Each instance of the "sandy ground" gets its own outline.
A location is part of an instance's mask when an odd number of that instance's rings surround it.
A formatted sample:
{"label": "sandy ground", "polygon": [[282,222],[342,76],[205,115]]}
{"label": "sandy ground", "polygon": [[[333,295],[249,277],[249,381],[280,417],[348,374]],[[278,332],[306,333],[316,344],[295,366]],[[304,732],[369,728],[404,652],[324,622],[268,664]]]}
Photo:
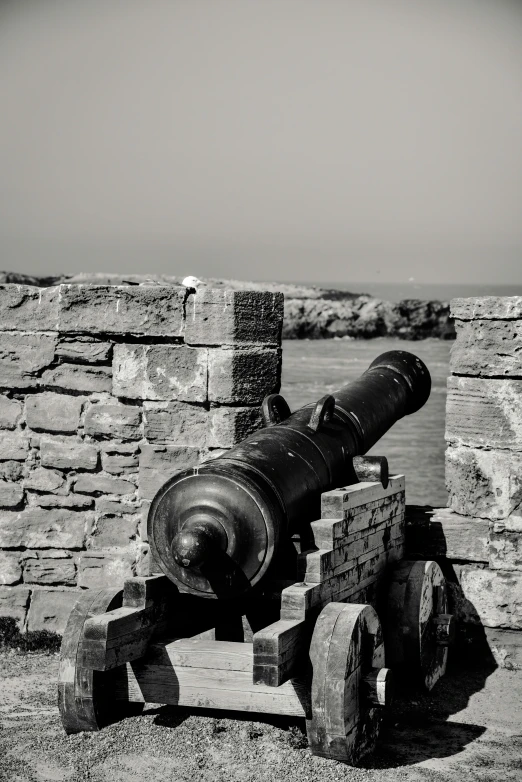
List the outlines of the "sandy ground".
{"label": "sandy ground", "polygon": [[240,782],[333,782],[337,780],[364,780],[368,782],[468,780],[522,781],[522,674],[508,671],[454,668],[429,696],[412,693],[398,697],[391,711],[377,751],[359,770],[311,756],[307,747],[302,724],[279,718],[242,719],[236,714],[188,711],[169,707],[149,706],[141,717],[132,718],[94,734],[64,735],[56,707],[55,685],[58,655],[0,652],[0,781],[33,782],[47,781],[88,782],[183,782],[190,780]]}

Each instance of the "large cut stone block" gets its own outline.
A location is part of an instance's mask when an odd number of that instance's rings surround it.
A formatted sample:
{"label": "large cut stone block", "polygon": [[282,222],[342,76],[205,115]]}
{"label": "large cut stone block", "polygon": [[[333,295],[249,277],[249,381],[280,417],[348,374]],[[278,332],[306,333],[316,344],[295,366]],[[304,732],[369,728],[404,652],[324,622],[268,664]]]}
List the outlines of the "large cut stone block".
{"label": "large cut stone block", "polygon": [[60,509],[46,510],[38,508],[28,508],[18,512],[8,511],[0,512],[0,548],[17,548],[44,549],[48,548],[71,549],[81,549],[84,544],[86,534],[92,525],[93,516],[90,512],[84,513]]}
{"label": "large cut stone block", "polygon": [[40,445],[41,460],[41,464],[46,467],[55,467],[61,469],[71,469],[92,470],[96,469],[98,461],[98,449],[93,445],[76,441],[71,438],[64,439],[54,438],[42,438]]}
{"label": "large cut stone block", "polygon": [[105,476],[99,473],[85,475],[80,475],[76,480],[74,487],[75,492],[98,495],[100,494],[129,495],[133,494],[136,490],[135,484],[127,480],[110,476]]}
{"label": "large cut stone block", "polygon": [[62,589],[42,588],[33,590],[27,621],[27,628],[29,632],[45,630],[59,635],[63,635],[69,616],[77,600],[81,597],[81,592],[71,589]]}
{"label": "large cut stone block", "polygon": [[15,483],[3,481],[0,481],[0,507],[7,508],[13,508],[19,505],[23,501],[24,495],[23,486],[19,483]]}
{"label": "large cut stone block", "polygon": [[522,380],[511,380],[458,377],[449,377],[448,382],[448,393],[446,409],[446,440],[459,445],[507,449],[522,451]]}
{"label": "large cut stone block", "polygon": [[277,349],[266,349],[260,348],[238,349],[231,348],[223,349],[209,350],[208,391],[208,397],[211,402],[248,405],[260,404],[266,395],[278,392],[280,387],[281,359],[281,351]]}
{"label": "large cut stone block", "polygon": [[45,392],[32,396],[28,396],[26,400],[26,420],[29,427],[36,431],[44,431],[60,433],[75,433],[79,427],[82,405],[85,399],[81,397]]}
{"label": "large cut stone block", "polygon": [[20,562],[20,552],[6,551],[0,551],[0,585],[14,585],[18,583],[22,580],[22,570]]}
{"label": "large cut stone block", "polygon": [[514,630],[522,630],[522,573],[509,572],[496,570],[481,569],[468,564],[460,568],[459,580],[462,591],[465,597],[474,608],[480,620],[485,627],[501,627]]}
{"label": "large cut stone block", "polygon": [[112,344],[92,337],[84,336],[77,336],[75,337],[62,337],[59,341],[56,350],[56,358],[62,361],[75,362],[91,364],[104,363],[108,362],[111,356],[112,348]]}
{"label": "large cut stone block", "polygon": [[509,531],[505,529],[502,531],[498,531],[503,522],[495,522],[494,529],[490,532],[489,545],[489,559],[490,567],[494,569],[511,570],[522,570],[522,531]]}
{"label": "large cut stone block", "polygon": [[197,293],[189,295],[186,306],[185,341],[190,344],[212,345],[244,343],[270,345],[280,345],[281,336],[284,298],[282,294],[262,291],[237,291],[217,289],[200,289]]}
{"label": "large cut stone block", "polygon": [[133,399],[166,400],[178,400],[196,402],[206,402],[207,395],[208,351],[204,348],[191,348],[184,345],[163,344],[151,345],[121,344],[115,346],[113,362],[113,392],[115,396]]}
{"label": "large cut stone block", "polygon": [[103,516],[98,519],[90,540],[90,549],[124,548],[128,547],[136,538],[139,516],[124,515],[126,516]]}
{"label": "large cut stone block", "polygon": [[0,429],[14,429],[22,413],[22,404],[18,400],[10,399],[4,395],[0,395]]}
{"label": "large cut stone block", "polygon": [[132,473],[136,472],[139,463],[137,454],[124,454],[102,453],[102,467],[104,471],[114,475]]}
{"label": "large cut stone block", "polygon": [[189,445],[203,448],[210,447],[230,447],[243,439],[261,426],[261,413],[259,407],[219,407],[208,410],[203,407],[184,403],[174,402],[159,404],[146,402],[144,406],[145,436],[150,442],[181,445]]}
{"label": "large cut stone block", "polygon": [[406,544],[407,556],[411,558],[430,559],[442,557],[452,560],[482,562],[487,563],[489,554],[489,520],[459,515],[448,508],[433,508],[429,506],[406,505]]}
{"label": "large cut stone block", "polygon": [[42,376],[41,385],[47,388],[57,389],[69,391],[78,391],[83,393],[110,392],[112,387],[112,371],[110,367],[100,366],[92,366],[77,364],[67,364],[63,363],[53,369],[46,370]]}
{"label": "large cut stone block", "polygon": [[113,549],[103,550],[87,551],[80,556],[78,583],[80,587],[101,588],[108,586],[121,586],[126,579],[133,577],[135,554],[129,551],[117,551]]}
{"label": "large cut stone block", "polygon": [[108,286],[60,285],[60,294],[59,331],[63,333],[70,332],[93,334],[97,333],[176,337],[182,335],[183,319],[183,304],[185,296],[185,288],[154,286]]}
{"label": "large cut stone block", "polygon": [[2,432],[0,439],[0,460],[25,461],[29,450],[29,442],[27,436],[19,432]]}
{"label": "large cut stone block", "polygon": [[[23,389],[30,388],[35,388],[40,384],[39,375],[53,360],[57,336],[45,334],[18,334],[3,334],[0,344],[0,386]],[[30,327],[30,322],[26,325]]]}
{"label": "large cut stone block", "polygon": [[0,586],[0,617],[10,617],[14,618],[21,629],[25,622],[30,596],[30,590],[25,587],[18,587]]}
{"label": "large cut stone block", "polygon": [[58,303],[59,293],[57,288],[39,288],[34,286],[24,285],[6,284],[0,286],[0,331],[22,330],[45,331],[56,331],[58,318]]}
{"label": "large cut stone block", "polygon": [[195,466],[201,462],[202,456],[200,449],[186,446],[177,447],[171,446],[161,446],[143,445],[140,454],[139,481],[139,493],[141,498],[152,500],[156,493],[167,480],[181,470]]}
{"label": "large cut stone block", "polygon": [[68,553],[64,551],[58,551],[53,554],[48,553],[41,555],[36,559],[28,559],[24,568],[24,582],[29,583],[49,585],[65,585],[74,586],[76,582],[76,568],[73,557]]}
{"label": "large cut stone block", "polygon": [[465,322],[456,320],[456,341],[452,347],[450,364],[452,372],[459,375],[472,375],[489,377],[494,376],[522,376],[522,320],[512,320],[498,321],[485,319]]}
{"label": "large cut stone block", "polygon": [[497,450],[485,450],[460,446],[449,446],[446,451],[446,484],[449,494],[449,505],[458,514],[495,520],[505,518],[515,512],[522,502],[522,453]]}
{"label": "large cut stone block", "polygon": [[85,415],[85,433],[92,436],[106,436],[134,440],[138,440],[142,438],[141,425],[141,409],[135,406],[120,404],[106,404],[98,403],[90,406]]}
{"label": "large cut stone block", "polygon": [[522,319],[522,296],[516,296],[510,297],[502,296],[498,297],[492,296],[487,296],[483,297],[455,298],[450,303],[450,316],[459,320],[465,320],[488,319],[495,320]]}

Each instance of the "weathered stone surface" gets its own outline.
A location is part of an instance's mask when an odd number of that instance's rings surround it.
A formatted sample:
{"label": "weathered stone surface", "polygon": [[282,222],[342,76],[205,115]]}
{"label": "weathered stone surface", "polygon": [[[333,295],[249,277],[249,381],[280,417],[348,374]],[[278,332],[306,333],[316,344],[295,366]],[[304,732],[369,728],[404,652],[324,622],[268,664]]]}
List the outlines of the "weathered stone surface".
{"label": "weathered stone surface", "polygon": [[10,399],[4,395],[0,395],[0,429],[14,429],[22,413],[22,405],[18,400]]}
{"label": "weathered stone surface", "polygon": [[13,483],[4,481],[0,481],[0,507],[7,508],[13,508],[19,505],[22,501],[24,497],[24,493],[23,488],[20,483]]}
{"label": "weathered stone surface", "polygon": [[460,320],[493,319],[491,320],[518,319],[522,319],[522,296],[516,296],[511,297],[503,296],[497,297],[493,296],[487,296],[483,297],[455,298],[450,302],[450,317]]}
{"label": "weathered stone surface", "polygon": [[119,475],[134,472],[137,470],[138,464],[138,454],[116,454],[102,453],[102,467],[104,471],[114,475]]}
{"label": "weathered stone surface", "polygon": [[446,408],[446,440],[456,444],[490,448],[504,448],[522,451],[522,380],[509,380],[460,377],[449,377],[448,382],[448,394]]}
{"label": "weathered stone surface", "polygon": [[98,519],[90,540],[90,545],[92,549],[102,549],[127,547],[136,537],[138,522],[138,516],[103,516]]}
{"label": "weathered stone surface", "polygon": [[522,532],[496,532],[492,530],[490,533],[489,544],[489,561],[490,567],[494,569],[513,570],[522,570]]}
{"label": "weathered stone surface", "polygon": [[39,373],[53,361],[57,336],[40,334],[4,334],[0,343],[0,386],[23,389],[37,387],[40,382],[38,377]]}
{"label": "weathered stone surface", "polygon": [[0,513],[0,548],[16,548],[45,549],[49,548],[70,549],[81,549],[84,544],[86,533],[92,523],[92,514],[59,509],[51,510],[45,510],[38,508],[28,508],[19,512],[5,511]]}
{"label": "weathered stone surface", "polygon": [[0,551],[0,585],[13,585],[19,583],[22,577],[22,569],[20,563],[20,552]]}
{"label": "weathered stone surface", "polygon": [[101,366],[92,366],[76,364],[67,364],[63,363],[53,369],[47,370],[43,373],[42,377],[41,384],[47,388],[71,391],[78,391],[83,393],[106,392],[110,392],[112,385],[112,372],[109,367]]}
{"label": "weathered stone surface", "polygon": [[121,586],[125,579],[133,576],[134,555],[132,551],[103,550],[87,551],[80,556],[78,582],[79,586],[91,588],[110,586]]}
{"label": "weathered stone surface", "polygon": [[141,516],[140,521],[138,528],[138,532],[139,538],[142,543],[148,543],[148,516],[151,505],[151,502],[148,500],[142,500],[141,512]]}
{"label": "weathered stone surface", "polygon": [[465,515],[495,520],[505,518],[513,514],[522,502],[522,453],[497,450],[484,450],[459,446],[449,446],[446,451],[446,484],[449,494],[449,505],[455,512]]}
{"label": "weathered stone surface", "polygon": [[116,286],[60,285],[60,296],[59,332],[123,334],[131,334],[151,336],[181,336],[183,327],[183,304],[185,296],[185,288],[154,286]]}
{"label": "weathered stone surface", "polygon": [[58,343],[55,354],[58,359],[64,361],[95,364],[98,363],[105,363],[110,360],[112,349],[112,343],[85,336],[77,336],[75,337],[61,337]]}
{"label": "weathered stone surface", "polygon": [[3,432],[0,438],[0,460],[4,460],[25,461],[29,448],[29,444],[27,436],[19,432]]}
{"label": "weathered stone surface", "polygon": [[129,443],[123,443],[108,441],[99,443],[102,453],[109,454],[129,455],[138,454],[140,447],[138,444],[133,442]]}
{"label": "weathered stone surface", "polygon": [[489,320],[478,320],[468,322],[456,321],[456,341],[451,350],[451,372],[460,375],[472,375],[488,377],[495,376],[522,376],[522,320],[501,321]]}
{"label": "weathered stone surface", "polygon": [[82,405],[86,398],[48,392],[29,396],[26,400],[26,420],[29,427],[36,431],[45,431],[59,433],[75,433],[79,427]]}
{"label": "weathered stone surface", "polygon": [[56,330],[58,315],[58,288],[40,288],[29,285],[21,285],[8,284],[0,286],[0,331],[26,330],[30,329],[36,331],[51,331]]}
{"label": "weathered stone surface", "polygon": [[63,474],[55,470],[42,468],[40,467],[28,473],[24,481],[24,485],[26,489],[30,489],[34,491],[49,492],[54,492],[65,484],[65,480]]}
{"label": "weathered stone surface", "polygon": [[489,627],[500,627],[515,630],[522,630],[522,573],[509,572],[496,570],[480,569],[471,565],[465,565],[460,569],[459,580],[464,595],[474,608],[484,626]]}
{"label": "weathered stone surface", "polygon": [[86,510],[94,507],[94,498],[90,496],[86,496],[78,494],[70,494],[62,496],[54,494],[38,494],[34,496],[34,503],[43,508],[67,508],[81,510]]}
{"label": "weathered stone surface", "polygon": [[141,450],[140,456],[139,479],[139,495],[145,499],[152,499],[161,486],[172,476],[183,469],[195,466],[203,459],[200,449],[189,447],[160,446],[144,445]]}
{"label": "weathered stone surface", "polygon": [[27,621],[27,628],[28,632],[45,630],[63,635],[69,616],[81,593],[73,589],[48,589],[43,588],[33,590]]}
{"label": "weathered stone surface", "polygon": [[25,465],[16,461],[6,461],[4,462],[0,462],[0,479],[8,481],[16,481],[21,479],[25,473]]}
{"label": "weathered stone surface", "polygon": [[497,533],[508,532],[513,532],[522,533],[522,515],[513,515],[504,519],[492,522],[492,531]]}
{"label": "weathered stone surface", "polygon": [[96,469],[98,462],[98,452],[95,445],[79,442],[71,438],[64,439],[54,438],[42,438],[40,446],[41,458],[42,465],[48,467],[54,467],[62,469],[71,469],[92,470]]}
{"label": "weathered stone surface", "polygon": [[135,406],[120,404],[104,404],[98,403],[90,406],[85,415],[85,433],[92,436],[104,436],[138,440],[142,438],[141,425],[141,409]]}
{"label": "weathered stone surface", "polygon": [[24,583],[31,583],[49,585],[57,585],[61,584],[65,585],[74,586],[76,581],[76,567],[72,556],[68,553],[64,551],[58,551],[55,556],[49,555],[42,555],[36,559],[29,559],[26,563],[24,569]]}
{"label": "weathered stone surface", "polygon": [[13,617],[16,621],[21,629],[25,623],[30,596],[30,590],[25,587],[18,587],[0,586],[0,617]]}
{"label": "weathered stone surface", "polygon": [[284,298],[282,294],[262,291],[237,291],[218,289],[207,289],[203,288],[188,297],[186,309],[185,341],[189,344],[211,345],[244,343],[271,345],[280,345]]}
{"label": "weathered stone surface", "polygon": [[136,490],[135,484],[127,480],[110,476],[106,476],[99,473],[89,475],[80,475],[77,479],[74,485],[75,492],[86,494],[103,494],[126,495],[133,494]]}
{"label": "weathered stone surface", "polygon": [[208,379],[208,397],[211,402],[248,405],[260,404],[265,396],[271,393],[278,393],[280,386],[281,351],[277,349],[267,349],[261,348],[239,349],[223,349],[209,350]]}
{"label": "weathered stone surface", "polygon": [[204,407],[180,402],[158,403],[146,402],[144,406],[145,436],[152,443],[187,445],[202,447],[231,447],[261,426],[261,413],[259,407],[219,407],[208,410]]}
{"label": "weathered stone surface", "polygon": [[429,506],[407,505],[405,518],[406,524],[406,544],[407,556],[412,558],[429,559],[441,557],[458,561],[488,562],[489,520],[459,515],[448,508],[433,508]]}
{"label": "weathered stone surface", "polygon": [[197,402],[206,402],[207,395],[208,352],[206,348],[191,348],[184,345],[163,344],[153,345],[122,344],[115,345],[113,363],[113,392],[115,396],[133,399],[168,400],[177,400]]}
{"label": "weathered stone surface", "polygon": [[485,632],[488,644],[496,662],[501,667],[510,670],[522,670],[522,633],[517,631],[501,630],[489,628],[485,628]]}
{"label": "weathered stone surface", "polygon": [[138,504],[123,500],[108,499],[104,497],[100,497],[95,500],[97,512],[114,516],[119,516],[140,513],[142,507]]}

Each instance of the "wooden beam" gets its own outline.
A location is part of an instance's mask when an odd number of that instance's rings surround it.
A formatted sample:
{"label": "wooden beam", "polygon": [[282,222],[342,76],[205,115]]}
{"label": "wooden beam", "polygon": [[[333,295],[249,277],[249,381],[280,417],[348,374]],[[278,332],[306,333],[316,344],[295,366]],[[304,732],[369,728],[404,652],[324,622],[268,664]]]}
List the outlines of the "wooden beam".
{"label": "wooden beam", "polygon": [[296,620],[279,620],[255,634],[253,640],[253,653],[254,657],[253,680],[255,684],[265,684],[272,687],[278,687],[294,676],[303,662],[303,653],[308,650],[308,645],[313,629],[313,623]]}

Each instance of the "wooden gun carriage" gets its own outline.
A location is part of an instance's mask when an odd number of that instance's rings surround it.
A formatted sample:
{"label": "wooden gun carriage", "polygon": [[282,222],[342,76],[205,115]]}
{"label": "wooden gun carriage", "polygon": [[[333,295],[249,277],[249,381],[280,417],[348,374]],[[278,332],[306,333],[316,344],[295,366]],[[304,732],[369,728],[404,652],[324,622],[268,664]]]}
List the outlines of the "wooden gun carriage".
{"label": "wooden gun carriage", "polygon": [[[386,459],[361,456],[361,431],[356,431],[358,439],[344,463],[349,485],[331,489],[331,477],[322,482],[328,489],[309,494],[309,510],[301,501],[298,525],[288,526],[277,547],[270,536],[252,538],[248,516],[236,511],[220,517],[222,466],[189,471],[170,480],[155,498],[149,519],[152,548],[163,574],[128,579],[121,589],[92,590],[81,596],[71,614],[63,638],[58,686],[60,714],[67,733],[96,729],[129,715],[139,714],[146,702],[304,717],[312,753],[354,764],[375,746],[384,710],[391,700],[393,671],[403,669],[429,690],[445,672],[452,627],[443,575],[436,562],[404,561],[405,485],[403,476],[388,477]],[[339,397],[325,397],[303,415],[311,432],[322,436],[321,445],[339,458],[330,441],[345,435],[346,420],[337,421]],[[265,404],[265,422],[279,431],[286,418],[280,396]],[[224,467],[242,466],[239,481],[244,486],[244,468],[238,456],[259,449],[260,432],[246,441]],[[272,560],[258,580],[252,564],[252,547],[259,552],[260,539]],[[292,457],[292,438],[314,440],[299,424],[283,433],[284,447]],[[396,374],[398,363],[388,358],[376,366]],[[224,582],[222,571],[243,562],[238,576],[235,568]],[[352,399],[349,413],[359,419]],[[296,472],[310,468],[310,458]],[[254,463],[254,477],[258,481],[259,465]]]}

